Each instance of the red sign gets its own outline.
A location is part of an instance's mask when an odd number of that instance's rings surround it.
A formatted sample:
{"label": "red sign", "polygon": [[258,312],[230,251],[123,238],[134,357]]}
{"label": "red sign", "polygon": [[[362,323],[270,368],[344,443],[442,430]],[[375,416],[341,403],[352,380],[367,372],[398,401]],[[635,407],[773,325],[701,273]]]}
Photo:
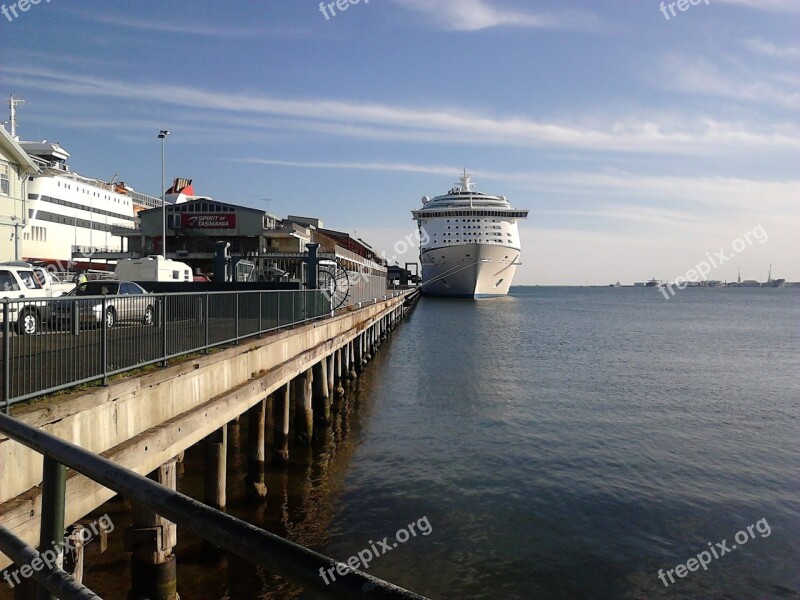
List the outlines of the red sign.
{"label": "red sign", "polygon": [[181,227],[185,229],[234,229],[236,226],[236,214],[197,214],[181,213]]}

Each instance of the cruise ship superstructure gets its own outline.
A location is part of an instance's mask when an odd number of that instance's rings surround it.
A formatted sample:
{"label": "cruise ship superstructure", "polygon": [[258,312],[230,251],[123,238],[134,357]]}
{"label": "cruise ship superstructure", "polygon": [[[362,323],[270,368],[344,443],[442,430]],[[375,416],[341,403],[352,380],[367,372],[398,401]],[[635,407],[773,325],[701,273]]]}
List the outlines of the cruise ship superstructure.
{"label": "cruise ship superstructure", "polygon": [[420,257],[422,268],[422,292],[427,295],[480,298],[507,295],[517,269],[520,264],[521,250],[517,220],[528,218],[528,209],[514,209],[504,196],[495,196],[475,191],[471,176],[465,171],[459,183],[446,194],[431,199],[426,196],[422,200],[423,208],[411,212],[420,230]]}

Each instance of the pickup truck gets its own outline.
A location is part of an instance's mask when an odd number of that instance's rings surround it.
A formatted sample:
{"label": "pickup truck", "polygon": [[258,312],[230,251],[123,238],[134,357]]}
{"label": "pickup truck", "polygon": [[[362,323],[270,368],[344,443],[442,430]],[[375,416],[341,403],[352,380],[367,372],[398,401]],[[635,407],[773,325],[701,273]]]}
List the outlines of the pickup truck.
{"label": "pickup truck", "polygon": [[[0,265],[0,298],[13,300],[20,299],[26,300],[18,302],[9,302],[9,321],[19,335],[34,335],[40,331],[42,323],[48,322],[50,315],[50,303],[42,301],[52,295],[53,291],[52,287],[43,286],[34,268],[8,265]],[[4,314],[0,305],[0,323],[4,323]]]}
{"label": "pickup truck", "polygon": [[20,267],[27,270],[32,270],[42,288],[46,290],[48,297],[58,297],[69,293],[75,287],[75,283],[59,279],[59,277],[46,268],[41,266],[34,265],[24,261],[8,261],[6,262],[0,262],[0,268],[8,266],[13,267]]}

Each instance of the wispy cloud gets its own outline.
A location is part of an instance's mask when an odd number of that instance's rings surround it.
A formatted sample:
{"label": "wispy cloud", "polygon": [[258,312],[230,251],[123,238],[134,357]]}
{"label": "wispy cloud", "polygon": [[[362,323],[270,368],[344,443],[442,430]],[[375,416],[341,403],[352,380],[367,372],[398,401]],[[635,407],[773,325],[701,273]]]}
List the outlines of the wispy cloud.
{"label": "wispy cloud", "polygon": [[[690,60],[685,57],[673,56],[666,60],[664,70],[667,76],[667,84],[671,89],[691,94],[703,94],[737,99],[762,104],[769,104],[796,110],[800,109],[800,87],[789,74],[767,75],[739,67],[735,72],[731,65],[724,74],[717,66],[707,59],[698,56]],[[779,83],[765,80],[771,78]]]}
{"label": "wispy cloud", "polygon": [[297,35],[303,32],[286,28],[268,27],[232,27],[217,22],[210,24],[182,20],[177,22],[162,20],[150,20],[133,17],[129,15],[116,15],[104,13],[93,13],[82,11],[70,11],[79,17],[95,22],[122,28],[159,34],[168,34],[226,38],[252,38],[278,35],[285,36]]}
{"label": "wispy cloud", "polygon": [[432,19],[436,25],[448,30],[461,31],[475,31],[502,26],[547,29],[599,29],[601,20],[593,14],[575,11],[558,13],[533,11],[527,8],[523,10],[498,5],[497,1],[491,4],[488,0],[393,0],[398,4],[405,8],[419,12]]}
{"label": "wispy cloud", "polygon": [[[606,197],[615,201],[624,196],[637,199],[668,200],[673,204],[678,197],[679,203],[696,209],[701,206],[712,207],[715,212],[722,209],[751,209],[756,201],[760,207],[789,208],[800,202],[800,180],[767,181],[730,177],[689,177],[640,174],[617,170],[596,172],[572,171],[540,173],[477,170],[473,173],[478,180],[491,180],[541,193],[547,192],[583,194],[589,192],[595,197]],[[359,170],[386,172],[399,172],[453,176],[461,171],[456,165],[433,165],[380,161],[297,161],[252,157],[232,157],[224,159],[231,162],[314,169]],[[668,214],[660,209],[647,208],[648,219],[665,218]]]}
{"label": "wispy cloud", "polygon": [[524,116],[495,115],[457,107],[424,108],[334,99],[287,99],[249,93],[219,92],[171,83],[139,82],[68,73],[64,71],[21,66],[7,66],[0,69],[7,74],[6,81],[15,85],[84,98],[98,97],[123,98],[129,103],[139,101],[160,107],[172,106],[246,117],[257,127],[261,118],[279,118],[294,121],[294,126],[307,131],[319,131],[333,135],[392,140],[491,145],[520,146],[612,152],[630,152],[702,154],[711,151],[723,153],[735,148],[800,148],[800,136],[792,126],[769,126],[757,130],[707,117],[682,116],[680,120],[670,122],[654,119],[630,117],[592,121],[584,116],[572,121],[539,120]]}
{"label": "wispy cloud", "polygon": [[771,42],[752,38],[745,41],[745,45],[751,50],[757,53],[768,56],[779,58],[795,59],[800,58],[800,46],[779,46]]}
{"label": "wispy cloud", "polygon": [[715,2],[734,4],[754,9],[778,12],[800,12],[800,4],[795,0],[715,0]]}

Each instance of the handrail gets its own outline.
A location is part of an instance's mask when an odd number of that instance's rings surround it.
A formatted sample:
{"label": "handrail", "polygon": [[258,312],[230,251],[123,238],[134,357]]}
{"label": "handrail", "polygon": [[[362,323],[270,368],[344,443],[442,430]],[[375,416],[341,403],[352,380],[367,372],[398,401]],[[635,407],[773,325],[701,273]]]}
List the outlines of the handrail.
{"label": "handrail", "polygon": [[[31,576],[45,588],[59,598],[66,598],[70,600],[103,600],[88,588],[75,580],[67,573],[59,568],[54,568],[50,570],[39,570],[33,569]],[[40,557],[39,552],[26,544],[5,527],[0,526],[0,552],[4,553],[18,565],[29,565]]]}
{"label": "handrail", "polygon": [[[6,415],[0,414],[0,433],[80,473],[131,501],[158,514],[216,546],[282,577],[307,589],[312,589],[327,598],[427,600],[423,596],[362,572],[206,505],[186,495],[157,483],[110,460]],[[319,574],[337,566],[348,573],[326,584]]]}

